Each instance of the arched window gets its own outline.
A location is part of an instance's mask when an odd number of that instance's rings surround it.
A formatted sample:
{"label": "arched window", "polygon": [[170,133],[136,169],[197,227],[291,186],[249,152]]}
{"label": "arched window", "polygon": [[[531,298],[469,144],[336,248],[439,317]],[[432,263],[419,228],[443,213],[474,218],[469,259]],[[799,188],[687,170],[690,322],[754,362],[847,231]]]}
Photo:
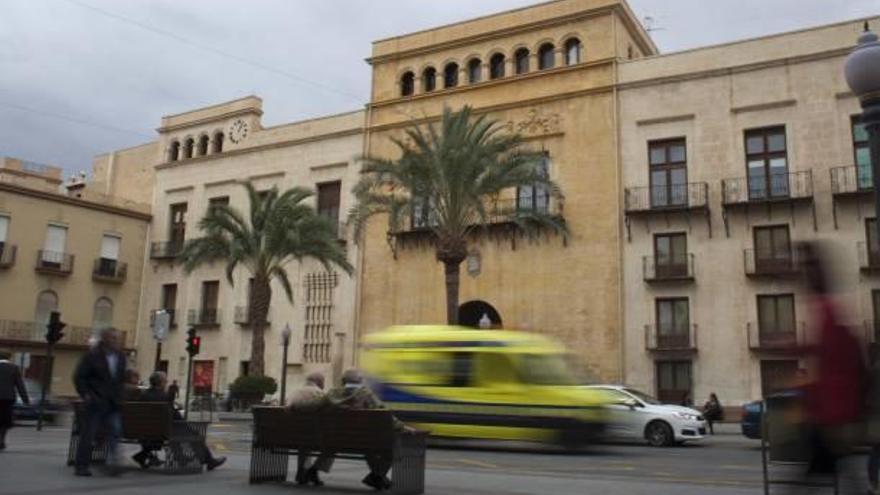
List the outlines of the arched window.
{"label": "arched window", "polygon": [[198,156],[203,156],[208,154],[209,141],[209,137],[207,135],[203,135],[199,137],[198,148]]}
{"label": "arched window", "polygon": [[581,62],[581,42],[576,38],[572,38],[567,40],[565,44],[565,61],[566,65],[573,65]]}
{"label": "arched window", "polygon": [[178,159],[180,148],[180,144],[177,140],[173,140],[169,148],[167,161],[171,162],[179,160]]}
{"label": "arched window", "polygon": [[401,87],[400,89],[402,97],[410,96],[414,94],[415,86],[414,74],[410,71],[404,73],[401,79],[400,83]]}
{"label": "arched window", "polygon": [[544,43],[539,49],[539,70],[544,70],[553,68],[555,64],[554,55],[555,46],[551,43]]}
{"label": "arched window", "polygon": [[97,299],[94,306],[92,328],[96,334],[102,330],[112,327],[113,313],[113,302],[108,298],[102,297]]}
{"label": "arched window", "polygon": [[433,67],[429,67],[424,70],[423,75],[423,92],[429,92],[436,90],[436,71]]}
{"label": "arched window", "polygon": [[479,83],[481,80],[482,64],[480,59],[476,58],[468,61],[468,82],[471,84]]}
{"label": "arched window", "polygon": [[58,296],[52,291],[47,290],[40,293],[37,298],[34,320],[36,324],[42,328],[49,322],[51,312],[58,310]]}
{"label": "arched window", "polygon": [[184,160],[190,158],[193,156],[194,146],[194,140],[191,138],[187,138],[184,145],[183,156]]}
{"label": "arched window", "polygon": [[457,63],[452,62],[446,65],[444,69],[444,88],[450,88],[458,86],[459,72],[459,67]]}
{"label": "arched window", "polygon": [[222,132],[218,131],[214,136],[212,153],[221,153],[223,149],[224,139],[224,135]]}
{"label": "arched window", "polygon": [[490,79],[496,79],[501,78],[505,76],[505,68],[506,60],[504,54],[500,53],[497,53],[490,58]]}
{"label": "arched window", "polygon": [[527,73],[529,70],[529,50],[525,48],[521,48],[515,52],[514,56],[515,68],[515,73],[518,75]]}

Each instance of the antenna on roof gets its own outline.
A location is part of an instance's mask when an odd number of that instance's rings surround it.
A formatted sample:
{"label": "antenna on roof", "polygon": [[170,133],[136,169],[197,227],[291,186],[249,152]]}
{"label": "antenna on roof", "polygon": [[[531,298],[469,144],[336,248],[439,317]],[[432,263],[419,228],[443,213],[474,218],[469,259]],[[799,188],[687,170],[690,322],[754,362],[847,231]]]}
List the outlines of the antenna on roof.
{"label": "antenna on roof", "polygon": [[650,33],[654,31],[661,31],[666,29],[662,27],[655,27],[655,19],[651,16],[644,16],[642,22],[646,32]]}

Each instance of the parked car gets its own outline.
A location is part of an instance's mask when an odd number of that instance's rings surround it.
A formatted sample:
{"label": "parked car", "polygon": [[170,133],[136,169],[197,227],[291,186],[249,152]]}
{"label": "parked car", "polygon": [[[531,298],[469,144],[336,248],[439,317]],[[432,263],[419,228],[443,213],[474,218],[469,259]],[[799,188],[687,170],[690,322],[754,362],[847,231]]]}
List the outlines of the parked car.
{"label": "parked car", "polygon": [[[42,388],[38,382],[31,380],[25,380],[25,386],[30,400],[30,404],[24,404],[20,397],[16,397],[16,401],[13,407],[13,419],[17,421],[36,421],[39,416],[39,403],[41,398]],[[62,409],[62,404],[50,395],[47,395],[45,403],[43,407],[43,420],[48,423],[54,423]]]}
{"label": "parked car", "polygon": [[613,395],[612,404],[607,406],[611,413],[610,420],[606,433],[610,439],[647,440],[651,446],[665,446],[703,439],[707,430],[707,424],[701,412],[687,407],[664,404],[647,394],[632,388],[618,385],[591,385],[586,388],[605,390]]}
{"label": "parked car", "polygon": [[741,429],[744,436],[750,439],[760,439],[762,435],[761,431],[762,409],[762,404],[763,400],[756,400],[743,405],[743,409],[741,421]]}

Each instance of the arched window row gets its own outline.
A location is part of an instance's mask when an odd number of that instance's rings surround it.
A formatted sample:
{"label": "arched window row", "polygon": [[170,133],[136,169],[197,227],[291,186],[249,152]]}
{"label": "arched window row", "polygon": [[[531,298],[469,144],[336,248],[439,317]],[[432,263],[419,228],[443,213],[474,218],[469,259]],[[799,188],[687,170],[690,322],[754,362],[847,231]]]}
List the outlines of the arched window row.
{"label": "arched window row", "polygon": [[[444,66],[437,68],[432,65],[425,67],[419,74],[409,69],[399,77],[399,94],[403,97],[414,96],[417,92],[417,81],[420,86],[418,92],[422,94],[433,92],[440,88],[447,89],[457,87],[463,80],[467,84],[478,84],[485,79],[492,80],[504,78],[508,72],[507,67],[510,63],[510,74],[521,75],[529,73],[533,66],[540,70],[548,70],[557,66],[556,54],[561,53],[561,63],[566,66],[579,64],[582,60],[583,45],[578,37],[567,37],[559,48],[552,42],[542,43],[534,54],[527,48],[523,47],[516,50],[510,59],[502,52],[494,51],[487,57],[486,62],[478,56],[467,58],[462,67],[456,62],[449,62]],[[484,67],[488,69],[484,77]],[[442,77],[442,81],[438,81],[438,77]],[[184,154],[186,149],[184,142]]]}
{"label": "arched window row", "polygon": [[197,157],[222,153],[224,146],[224,133],[221,131],[216,131],[210,134],[202,134],[195,138],[189,137],[182,140],[176,139],[172,140],[167,151],[166,162],[172,162],[185,160]]}

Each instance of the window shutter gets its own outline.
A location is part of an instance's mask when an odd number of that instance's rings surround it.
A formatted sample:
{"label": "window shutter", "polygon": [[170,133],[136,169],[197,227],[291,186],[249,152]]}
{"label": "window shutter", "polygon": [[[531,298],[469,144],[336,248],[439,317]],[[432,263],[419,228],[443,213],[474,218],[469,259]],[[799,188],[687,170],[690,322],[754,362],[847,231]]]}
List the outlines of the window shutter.
{"label": "window shutter", "polygon": [[104,235],[102,239],[100,257],[103,259],[118,260],[121,240],[118,236]]}
{"label": "window shutter", "polygon": [[0,242],[5,242],[7,238],[7,234],[8,228],[9,218],[5,216],[0,216]]}
{"label": "window shutter", "polygon": [[67,228],[61,226],[49,225],[47,229],[44,247],[44,250],[56,253],[63,253],[65,249]]}

